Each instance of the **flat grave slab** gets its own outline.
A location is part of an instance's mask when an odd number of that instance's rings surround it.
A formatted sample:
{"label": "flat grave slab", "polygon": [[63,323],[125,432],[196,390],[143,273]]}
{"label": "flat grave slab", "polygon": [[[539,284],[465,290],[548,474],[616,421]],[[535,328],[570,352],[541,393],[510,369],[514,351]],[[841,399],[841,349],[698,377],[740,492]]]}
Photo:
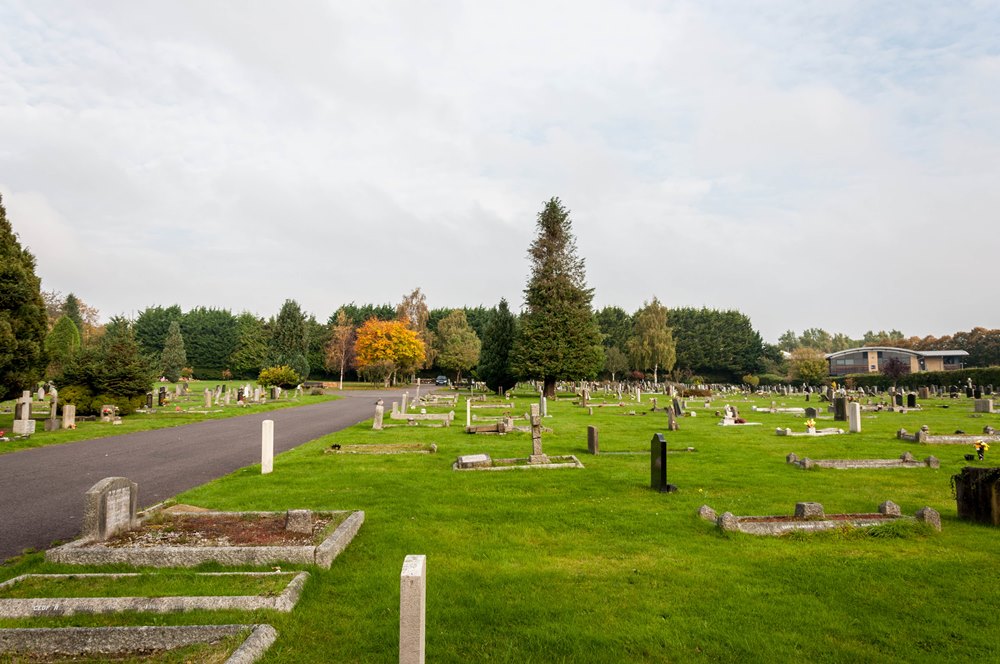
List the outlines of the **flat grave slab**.
{"label": "flat grave slab", "polygon": [[848,525],[855,527],[872,527],[900,521],[923,522],[940,531],[941,527],[940,514],[928,506],[917,511],[914,517],[903,516],[896,504],[891,501],[886,501],[880,505],[877,513],[826,514],[821,504],[813,502],[804,502],[796,503],[794,515],[737,516],[728,511],[718,516],[716,511],[706,505],[701,506],[698,513],[701,518],[715,522],[718,528],[724,531],[760,535],[779,536],[795,531],[811,532],[836,529]]}

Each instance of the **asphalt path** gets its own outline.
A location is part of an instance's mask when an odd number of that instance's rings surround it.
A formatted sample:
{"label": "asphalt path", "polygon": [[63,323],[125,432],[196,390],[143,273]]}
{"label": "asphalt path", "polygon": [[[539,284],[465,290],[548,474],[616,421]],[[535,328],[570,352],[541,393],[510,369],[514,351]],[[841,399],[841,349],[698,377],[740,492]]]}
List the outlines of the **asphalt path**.
{"label": "asphalt path", "polygon": [[[125,476],[139,485],[139,507],[147,507],[243,467],[261,462],[261,422],[266,419],[274,420],[274,451],[276,455],[319,437],[340,430],[373,416],[375,399],[400,399],[404,388],[374,391],[345,391],[341,400],[161,429],[19,451],[0,456],[0,561],[22,553],[25,548],[46,549],[56,540],[69,540],[81,534],[84,493],[104,477]],[[415,386],[406,388],[413,393]]]}

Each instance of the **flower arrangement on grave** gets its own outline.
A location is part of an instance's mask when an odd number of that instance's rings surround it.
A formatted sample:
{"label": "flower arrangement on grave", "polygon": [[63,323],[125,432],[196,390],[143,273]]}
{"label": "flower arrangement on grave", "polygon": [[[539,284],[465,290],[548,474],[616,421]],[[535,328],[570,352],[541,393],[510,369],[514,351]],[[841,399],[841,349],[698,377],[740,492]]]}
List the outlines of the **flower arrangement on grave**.
{"label": "flower arrangement on grave", "polygon": [[981,440],[977,440],[974,444],[974,447],[977,453],[979,460],[984,460],[984,456],[985,452],[989,450],[989,444]]}
{"label": "flower arrangement on grave", "polygon": [[814,432],[815,430],[816,423],[814,419],[811,418],[806,420],[805,425],[808,432]]}

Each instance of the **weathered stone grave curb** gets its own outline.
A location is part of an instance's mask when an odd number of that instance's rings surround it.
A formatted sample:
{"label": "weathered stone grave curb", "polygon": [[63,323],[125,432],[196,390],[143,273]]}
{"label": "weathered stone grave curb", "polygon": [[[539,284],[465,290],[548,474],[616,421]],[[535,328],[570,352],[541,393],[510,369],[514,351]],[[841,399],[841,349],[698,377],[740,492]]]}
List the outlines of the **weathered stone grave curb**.
{"label": "weathered stone grave curb", "polygon": [[732,427],[749,426],[762,426],[762,423],[756,422],[737,422],[724,420],[717,423],[718,426]]}
{"label": "weathered stone grave curb", "polygon": [[962,444],[973,445],[976,441],[993,442],[1000,442],[1000,434],[963,434],[941,435],[932,435],[925,431],[918,431],[912,434],[908,432],[904,429],[900,429],[896,435],[897,439],[913,442],[929,444]]}
{"label": "weathered stone grave curb", "polygon": [[788,428],[780,428],[780,427],[775,430],[776,435],[782,436],[799,437],[819,437],[823,436],[844,434],[844,430],[839,428],[825,428],[810,432],[795,432]]}
{"label": "weathered stone grave curb", "polygon": [[803,531],[810,532],[836,529],[848,525],[855,527],[876,527],[899,521],[906,521],[927,523],[936,530],[941,531],[940,514],[930,506],[919,509],[913,517],[903,516],[900,511],[899,506],[891,501],[886,501],[878,507],[878,513],[866,514],[826,514],[821,503],[809,502],[796,503],[794,515],[736,516],[729,512],[718,515],[715,510],[704,504],[698,511],[699,517],[705,520],[714,521],[720,530],[730,532],[740,532],[748,534],[778,536],[794,531]]}
{"label": "weathered stone grave curb", "polygon": [[[46,551],[46,561],[68,564],[99,565],[122,563],[140,567],[192,567],[210,561],[229,566],[256,565],[269,565],[280,562],[313,565],[329,568],[333,561],[350,543],[364,522],[364,511],[354,511],[319,545],[203,547],[163,546],[128,548],[110,547],[90,539],[77,540]],[[174,515],[197,516],[237,515],[242,516],[274,516],[283,512],[173,512]],[[348,511],[314,511],[314,515],[331,516]],[[145,515],[143,522],[153,516],[154,512]]]}
{"label": "weathered stone grave curb", "polygon": [[786,463],[795,465],[803,469],[823,468],[844,469],[870,469],[893,468],[930,468],[935,469],[940,468],[940,462],[936,457],[930,456],[922,461],[916,460],[909,452],[905,452],[897,459],[811,459],[807,457],[800,458],[794,453],[787,454]]}
{"label": "weathered stone grave curb", "polygon": [[226,664],[251,664],[259,659],[276,640],[277,632],[272,626],[265,624],[246,625],[230,624],[222,625],[112,627],[23,628],[0,629],[0,653],[13,654],[66,655],[139,654],[153,650],[167,650],[200,643],[208,643],[232,636],[246,629],[251,629],[250,634],[226,661]]}
{"label": "weathered stone grave curb", "polygon": [[[435,454],[438,448],[436,444],[412,443],[382,444],[369,444],[347,445],[326,448],[323,450],[324,454],[346,454],[369,455],[416,454]],[[378,452],[369,448],[379,448]]]}
{"label": "weathered stone grave curb", "polygon": [[[71,598],[0,598],[0,618],[71,616],[77,614],[103,614],[130,611],[146,613],[167,613],[191,610],[255,610],[266,609],[289,613],[298,601],[310,573],[303,571],[298,573],[292,572],[234,572],[202,573],[194,576],[259,576],[280,575],[292,577],[283,591],[277,596],[256,595],[238,596],[85,597]],[[27,574],[16,577],[0,584],[0,588],[9,587],[29,578],[118,578],[144,576],[138,573],[122,573],[118,574]]]}
{"label": "weathered stone grave curb", "polygon": [[[468,455],[474,457],[486,457],[483,459],[479,459],[466,463],[462,461],[465,457],[460,457],[452,465],[452,470],[459,471],[500,471],[515,470],[577,468],[586,468],[575,455],[549,456],[550,462],[564,458],[565,462],[539,463],[530,463],[528,458],[516,458],[492,459],[487,455]],[[495,466],[499,463],[508,465]]]}

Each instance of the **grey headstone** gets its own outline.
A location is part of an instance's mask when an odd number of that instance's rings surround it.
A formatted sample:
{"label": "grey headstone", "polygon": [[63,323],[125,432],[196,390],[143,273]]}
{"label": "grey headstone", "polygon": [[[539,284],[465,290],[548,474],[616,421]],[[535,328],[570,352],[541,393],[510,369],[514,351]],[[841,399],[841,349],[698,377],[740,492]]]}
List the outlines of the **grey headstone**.
{"label": "grey headstone", "polygon": [[900,516],[901,512],[900,507],[892,501],[887,500],[879,505],[878,510],[880,514],[891,516]]}
{"label": "grey headstone", "polygon": [[285,530],[291,532],[306,534],[311,534],[313,530],[313,514],[311,510],[303,509],[296,509],[286,511],[286,517]]}
{"label": "grey headstone", "polygon": [[102,542],[120,532],[127,531],[134,527],[136,520],[138,486],[124,477],[111,477],[99,480],[85,495],[85,500],[82,537]]}
{"label": "grey headstone", "polygon": [[815,502],[798,502],[795,506],[795,510],[794,514],[796,518],[808,518],[823,517],[825,513],[822,504]]}
{"label": "grey headstone", "polygon": [[599,446],[598,429],[594,426],[588,426],[587,431],[587,435],[588,451],[590,454],[597,455],[599,454]]}

